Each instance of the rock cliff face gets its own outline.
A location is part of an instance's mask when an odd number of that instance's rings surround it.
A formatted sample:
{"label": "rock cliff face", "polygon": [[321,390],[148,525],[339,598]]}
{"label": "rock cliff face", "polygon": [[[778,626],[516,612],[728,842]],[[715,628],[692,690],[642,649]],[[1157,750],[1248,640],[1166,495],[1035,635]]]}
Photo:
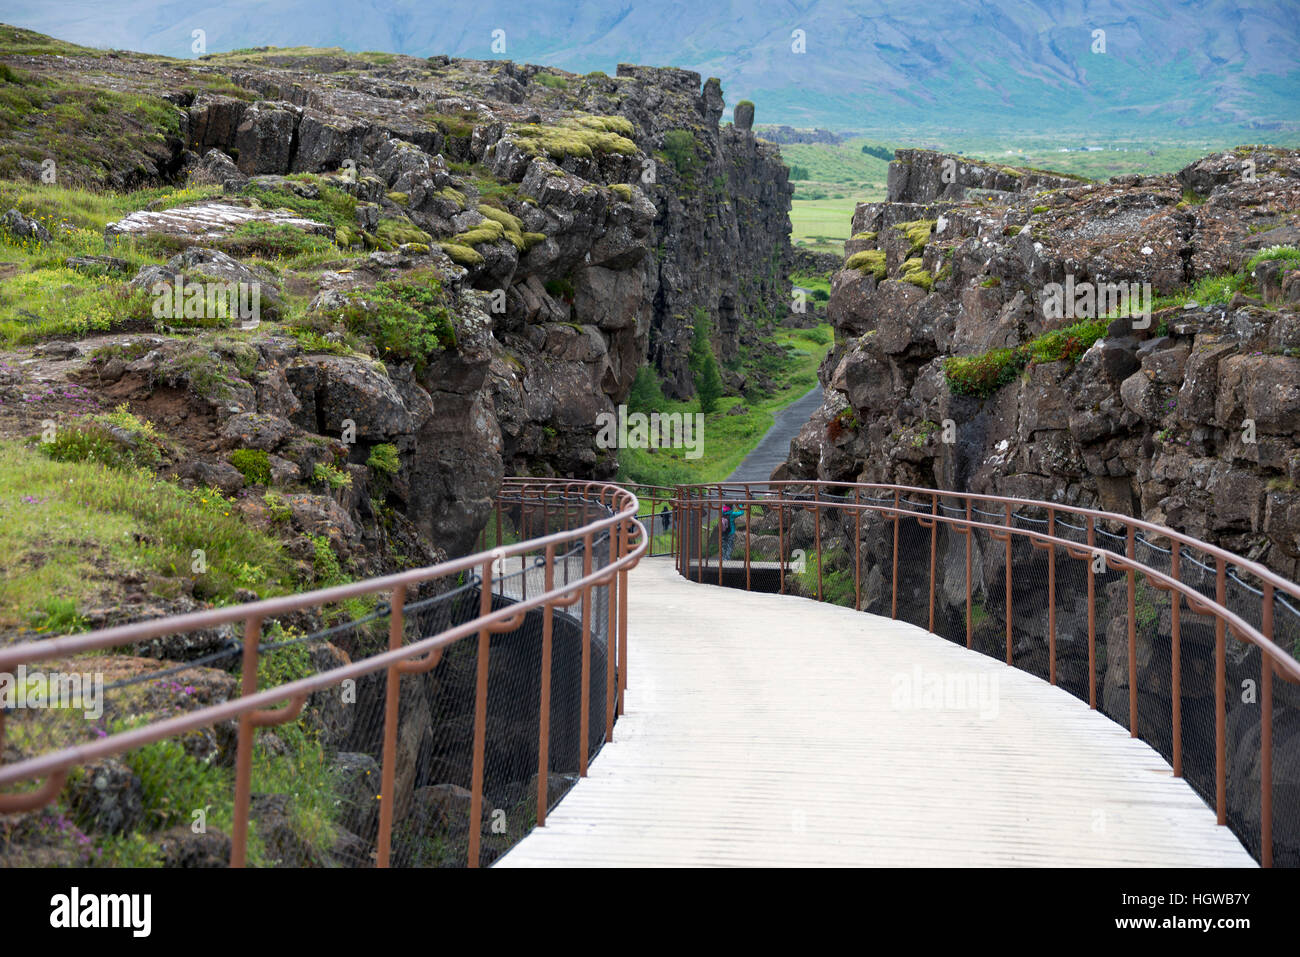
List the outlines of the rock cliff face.
{"label": "rock cliff face", "polygon": [[[829,309],[839,343],[821,370],[827,401],[795,440],[780,476],[877,481],[1043,499],[1144,516],[1257,559],[1292,579],[1300,575],[1300,275],[1293,260],[1260,251],[1296,244],[1300,230],[1300,153],[1276,149],[1246,148],[1205,158],[1173,176],[1119,178],[1100,185],[1030,171],[990,167],[925,151],[900,151],[890,171],[890,202],[857,207],[845,267],[835,275]],[[1083,294],[1148,283],[1155,303],[1149,321],[1090,306]],[[1062,316],[1052,309],[1053,291],[1076,290]]]}
{"label": "rock cliff face", "polygon": [[[263,408],[260,401],[215,403],[219,427],[229,415],[273,414],[308,432],[338,440],[346,418],[358,431],[349,459],[359,465],[376,442],[397,445],[402,468],[391,494],[430,539],[454,552],[467,548],[503,473],[609,477],[617,470],[616,452],[595,447],[596,419],[625,398],[640,364],[653,362],[672,397],[694,394],[686,357],[695,320],[708,316],[718,357],[726,361],[755,339],[755,322],[787,311],[790,189],[778,150],[744,129],[719,125],[724,103],[719,82],[684,70],[621,65],[616,75],[578,75],[508,62],[260,50],[209,56],[197,63],[83,55],[11,57],[24,74],[61,78],[82,70],[120,96],[152,96],[167,115],[168,134],[153,146],[168,152],[147,169],[124,152],[130,171],[79,167],[72,155],[56,157],[64,181],[139,185],[184,182],[218,192],[195,202],[133,213],[107,229],[108,242],[164,243],[171,251],[218,249],[239,261],[250,237],[297,231],[339,249],[316,268],[250,277],[317,337],[264,346],[286,364],[292,410]],[[436,353],[415,361],[370,344],[372,362],[338,347],[361,312],[383,321],[383,303],[425,276],[435,283],[448,326]],[[167,263],[135,284],[187,273],[181,264]],[[37,179],[40,164],[23,158],[21,171]]]}

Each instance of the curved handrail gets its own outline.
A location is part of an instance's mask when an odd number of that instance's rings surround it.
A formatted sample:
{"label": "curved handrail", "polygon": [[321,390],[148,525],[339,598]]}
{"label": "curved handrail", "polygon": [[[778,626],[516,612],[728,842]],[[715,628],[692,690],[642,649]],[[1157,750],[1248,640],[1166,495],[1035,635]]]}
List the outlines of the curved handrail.
{"label": "curved handrail", "polygon": [[[648,550],[645,530],[637,519],[640,503],[631,492],[609,483],[515,479],[504,481],[498,501],[498,516],[503,502],[562,499],[566,518],[577,504],[582,506],[582,524],[545,534],[428,567],[314,591],[109,628],[97,632],[26,642],[0,649],[0,671],[39,661],[56,660],[153,638],[243,621],[245,625],[243,693],[235,699],[0,766],[0,786],[45,778],[35,791],[0,794],[0,814],[39,808],[56,798],[70,769],[168,738],[236,718],[240,721],[231,866],[244,864],[249,806],[249,773],[255,728],[293,719],[310,694],[368,674],[387,670],[391,689],[396,689],[401,674],[432,668],[444,649],[476,633],[482,642],[518,624],[529,611],[543,610],[548,637],[552,612],[582,600],[589,607],[593,588],[601,587],[622,598],[622,618],[609,635],[606,736],[607,740],[626,685],[626,576]],[[258,648],[262,622],[287,613],[380,593],[391,593],[389,650],[262,691],[257,691]],[[477,570],[480,582],[480,613],[472,619],[409,644],[403,644],[404,600],[409,587]],[[493,610],[491,603],[495,565],[505,559],[539,554],[547,572],[548,588]],[[391,794],[396,753],[396,692],[390,689],[385,707],[384,788]],[[583,575],[558,583],[550,581],[558,550],[577,541],[584,553]],[[481,807],[484,740],[481,706],[476,708],[473,814]],[[388,866],[393,801],[382,804],[377,864]],[[548,768],[539,768],[538,822],[545,822]],[[610,540],[609,561],[593,569],[592,550],[598,537]],[[589,746],[586,735],[587,707],[582,709],[581,773],[585,775]],[[478,866],[478,828],[470,828],[469,866]],[[476,693],[481,704],[486,702],[487,671],[480,667]],[[591,639],[590,621],[583,616],[583,648]],[[587,512],[594,508],[608,513],[587,521]],[[0,711],[0,750],[3,754],[3,715]],[[616,675],[614,650],[621,665]]]}
{"label": "curved handrail", "polygon": [[[1176,777],[1182,774],[1182,733],[1180,711],[1180,606],[1185,599],[1192,612],[1215,619],[1215,803],[1219,824],[1227,824],[1225,639],[1228,634],[1259,649],[1261,663],[1260,806],[1260,849],[1264,866],[1272,864],[1272,679],[1275,674],[1292,684],[1300,684],[1300,662],[1273,640],[1275,601],[1290,609],[1278,592],[1300,598],[1300,587],[1261,565],[1193,537],[1144,520],[1105,511],[1027,499],[877,483],[784,480],[767,482],[707,483],[679,486],[676,508],[691,532],[680,537],[677,555],[679,573],[705,582],[704,524],[725,507],[743,506],[747,516],[754,505],[777,513],[776,533],[781,544],[780,581],[784,592],[786,564],[785,512],[834,510],[857,522],[857,531],[844,530],[853,539],[855,607],[861,607],[861,515],[878,514],[894,524],[891,616],[898,618],[899,523],[910,518],[929,533],[929,631],[936,632],[936,582],[938,529],[943,526],[966,537],[966,644],[972,647],[972,535],[977,529],[1005,546],[1006,663],[1013,666],[1013,539],[1021,539],[1048,555],[1048,680],[1056,684],[1056,548],[1064,549],[1066,556],[1094,563],[1088,577],[1088,659],[1090,707],[1096,708],[1095,560],[1104,558],[1104,566],[1127,573],[1128,686],[1130,735],[1139,736],[1135,606],[1136,579],[1139,575],[1154,588],[1171,596],[1173,766]],[[1226,581],[1228,566],[1239,568],[1260,581],[1260,624],[1258,628],[1227,606]],[[1216,582],[1214,598],[1179,579],[1181,550],[1197,550],[1214,559]],[[1169,541],[1170,568],[1167,573],[1136,559],[1136,543],[1153,544],[1137,534],[1140,529]],[[1106,522],[1123,529],[1126,546],[1122,552],[1097,543],[1096,534]],[[1015,508],[1045,510],[1047,532],[1017,526]],[[1083,517],[1083,527],[1060,523],[1073,531],[1086,531],[1086,543],[1054,534],[1060,513]],[[817,517],[810,537],[817,552],[816,597],[822,598],[822,520]],[[976,520],[971,513],[994,514],[974,507],[974,502],[999,504],[1004,514],[1002,523]],[[751,587],[751,522],[745,522],[744,588]],[[941,499],[957,499],[965,504],[964,515],[941,514]],[[718,522],[717,584],[723,584],[722,522]],[[862,501],[864,491],[890,493],[869,502]],[[916,498],[928,498],[929,511],[920,511]],[[1208,569],[1189,555],[1186,560]],[[943,511],[961,512],[944,504]]]}
{"label": "curved handrail", "polygon": [[[782,488],[794,487],[878,489],[887,491],[1012,505],[1067,513],[1115,523],[1121,526],[1144,529],[1164,538],[1191,546],[1204,553],[1224,560],[1300,600],[1300,585],[1281,576],[1261,564],[1181,532],[1142,519],[1111,512],[1038,500],[880,483],[851,483],[820,480],[778,480],[780,481],[704,483],[678,486],[681,490],[706,489],[743,489],[748,493],[753,486]],[[839,508],[841,503],[830,503]]]}

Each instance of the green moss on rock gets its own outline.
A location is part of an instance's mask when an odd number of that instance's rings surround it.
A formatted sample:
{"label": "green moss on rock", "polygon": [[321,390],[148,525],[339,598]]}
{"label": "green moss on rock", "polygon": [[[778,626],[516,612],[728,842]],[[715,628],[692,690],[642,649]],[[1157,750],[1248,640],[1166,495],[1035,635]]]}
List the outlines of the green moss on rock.
{"label": "green moss on rock", "polygon": [[930,272],[923,267],[923,260],[919,257],[914,257],[906,260],[902,265],[900,275],[902,281],[910,283],[930,292],[933,285],[933,278]]}
{"label": "green moss on rock", "polygon": [[845,264],[846,268],[855,269],[865,274],[869,273],[873,275],[878,282],[884,279],[887,273],[884,250],[864,250],[850,256]]}
{"label": "green moss on rock", "polygon": [[446,241],[439,244],[442,250],[457,264],[467,268],[475,268],[484,262],[484,257],[471,247],[458,242]]}

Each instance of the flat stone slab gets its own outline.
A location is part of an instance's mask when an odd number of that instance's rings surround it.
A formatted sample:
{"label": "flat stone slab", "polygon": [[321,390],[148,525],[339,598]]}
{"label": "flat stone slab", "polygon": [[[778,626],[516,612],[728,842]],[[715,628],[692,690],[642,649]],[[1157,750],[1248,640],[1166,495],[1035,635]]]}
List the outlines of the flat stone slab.
{"label": "flat stone slab", "polygon": [[287,211],[262,209],[221,202],[203,202],[161,211],[142,210],[131,213],[121,220],[107,225],[104,232],[107,238],[125,235],[139,235],[162,234],[204,240],[220,238],[249,223],[261,223],[272,226],[288,225],[312,234],[332,236],[334,231],[332,226],[297,216]]}

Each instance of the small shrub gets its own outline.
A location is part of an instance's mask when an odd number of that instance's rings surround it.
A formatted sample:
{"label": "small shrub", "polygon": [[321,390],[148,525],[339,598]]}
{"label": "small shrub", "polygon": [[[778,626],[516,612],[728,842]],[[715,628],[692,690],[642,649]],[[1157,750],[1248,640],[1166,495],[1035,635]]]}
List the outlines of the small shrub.
{"label": "small shrub", "polygon": [[630,411],[648,413],[660,410],[666,402],[659,379],[652,366],[646,365],[639,368],[628,396],[626,405]]}
{"label": "small shrub", "polygon": [[1024,358],[1016,349],[1000,348],[975,356],[953,356],[946,359],[944,365],[944,374],[950,388],[956,394],[984,397],[991,395],[1004,385],[1012,381],[1024,366]]}
{"label": "small shrub", "polygon": [[534,81],[540,85],[553,89],[568,90],[569,82],[566,77],[548,73],[540,73],[534,76]]}
{"label": "small shrub", "polygon": [[698,143],[695,136],[687,129],[671,129],[664,134],[662,152],[683,179],[691,181],[700,164],[700,158],[698,154]]}
{"label": "small shrub", "polygon": [[119,406],[114,413],[96,415],[80,422],[58,426],[51,441],[38,443],[40,451],[51,460],[63,462],[92,462],[119,469],[151,468],[163,462],[164,444],[150,423],[143,422],[126,410],[126,406]]}
{"label": "small shrub", "polygon": [[367,466],[373,470],[390,476],[398,473],[401,464],[398,450],[395,445],[388,443],[382,443],[373,447],[367,460]]}
{"label": "small shrub", "polygon": [[319,462],[313,468],[313,480],[326,485],[331,489],[335,490],[351,487],[351,475],[330,464]]}
{"label": "small shrub", "polygon": [[1255,255],[1247,262],[1245,272],[1252,273],[1259,264],[1265,261],[1280,260],[1291,264],[1282,268],[1289,270],[1291,269],[1300,268],[1300,249],[1290,246],[1277,245],[1266,248]]}

